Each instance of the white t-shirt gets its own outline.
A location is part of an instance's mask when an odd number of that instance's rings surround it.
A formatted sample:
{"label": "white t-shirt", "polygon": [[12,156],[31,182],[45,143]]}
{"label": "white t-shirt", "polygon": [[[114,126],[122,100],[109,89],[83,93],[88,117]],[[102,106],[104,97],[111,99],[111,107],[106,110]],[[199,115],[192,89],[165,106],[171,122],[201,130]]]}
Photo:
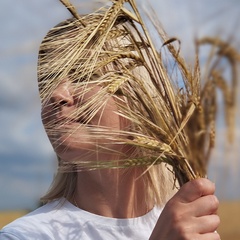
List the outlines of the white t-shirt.
{"label": "white t-shirt", "polygon": [[0,232],[0,240],[24,240],[29,239],[34,240],[46,240],[55,239],[59,240],[63,239],[70,240],[112,240],[116,239],[125,240],[146,240],[149,238],[152,231],[161,212],[161,209],[155,207],[149,212],[147,214],[140,217],[127,219],[118,219],[105,217],[93,214],[80,209],[71,204],[70,202],[65,199],[61,199],[47,204],[5,226]]}

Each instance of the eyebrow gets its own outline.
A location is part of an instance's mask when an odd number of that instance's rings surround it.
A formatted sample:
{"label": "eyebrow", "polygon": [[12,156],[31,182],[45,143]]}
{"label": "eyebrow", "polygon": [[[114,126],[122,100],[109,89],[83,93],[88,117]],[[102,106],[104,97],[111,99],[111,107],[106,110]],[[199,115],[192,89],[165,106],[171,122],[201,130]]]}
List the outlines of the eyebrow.
{"label": "eyebrow", "polygon": [[48,74],[40,74],[38,77],[38,82],[41,83],[42,83],[49,80],[50,79],[52,79],[60,77],[62,73],[61,71],[57,72],[52,72]]}

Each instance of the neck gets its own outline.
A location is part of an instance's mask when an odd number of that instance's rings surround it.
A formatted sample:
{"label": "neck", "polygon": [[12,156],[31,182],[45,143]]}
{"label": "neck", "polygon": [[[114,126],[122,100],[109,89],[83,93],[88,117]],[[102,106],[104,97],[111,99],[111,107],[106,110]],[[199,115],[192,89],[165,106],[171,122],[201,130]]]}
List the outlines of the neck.
{"label": "neck", "polygon": [[138,178],[144,170],[135,168],[134,169],[128,170],[117,169],[89,171],[78,173],[77,184],[75,195],[75,200],[71,200],[76,203],[78,207],[89,212],[107,217],[120,218],[128,218],[137,217],[146,214],[153,207],[153,203],[146,202],[144,197],[147,193],[147,190],[144,184],[142,177]]}

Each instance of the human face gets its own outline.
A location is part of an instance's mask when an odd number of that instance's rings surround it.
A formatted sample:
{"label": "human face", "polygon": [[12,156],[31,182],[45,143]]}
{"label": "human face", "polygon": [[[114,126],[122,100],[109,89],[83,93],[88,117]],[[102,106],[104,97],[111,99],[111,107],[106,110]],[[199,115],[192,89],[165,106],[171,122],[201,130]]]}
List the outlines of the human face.
{"label": "human face", "polygon": [[123,128],[121,117],[117,114],[118,108],[114,97],[107,95],[103,98],[99,99],[97,97],[102,88],[101,86],[90,83],[78,86],[70,81],[70,79],[66,78],[61,81],[55,88],[50,95],[49,100],[42,104],[42,120],[47,133],[55,151],[60,158],[65,161],[73,161],[106,160],[112,157],[121,151],[122,145],[114,141],[105,138],[108,136],[115,136],[109,132],[116,132]]}

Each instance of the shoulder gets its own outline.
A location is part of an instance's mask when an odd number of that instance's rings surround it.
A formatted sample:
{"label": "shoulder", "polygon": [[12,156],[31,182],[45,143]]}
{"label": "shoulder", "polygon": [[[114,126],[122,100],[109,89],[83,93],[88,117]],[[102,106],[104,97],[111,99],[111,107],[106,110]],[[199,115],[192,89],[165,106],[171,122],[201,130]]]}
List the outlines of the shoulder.
{"label": "shoulder", "polygon": [[[54,235],[63,223],[64,223],[66,216],[65,212],[68,211],[69,206],[67,206],[62,200],[58,200],[47,204],[37,209],[5,226],[0,232],[0,239],[2,240],[9,239],[14,240],[37,239],[55,239]],[[56,229],[53,228],[56,227]]]}

